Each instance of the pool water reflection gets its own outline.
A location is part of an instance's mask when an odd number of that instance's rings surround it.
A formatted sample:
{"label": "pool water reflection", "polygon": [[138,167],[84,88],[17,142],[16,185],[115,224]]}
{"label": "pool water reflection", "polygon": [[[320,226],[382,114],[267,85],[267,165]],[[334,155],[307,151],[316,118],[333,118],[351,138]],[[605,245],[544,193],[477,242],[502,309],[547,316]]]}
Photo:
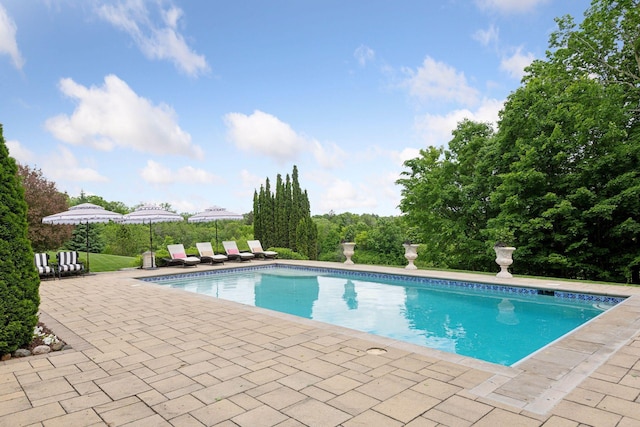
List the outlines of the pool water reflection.
{"label": "pool water reflection", "polygon": [[245,271],[241,269],[214,275],[157,280],[159,284],[303,317],[504,365],[511,365],[602,313],[603,305],[545,295],[485,291],[404,281],[401,276],[392,280],[379,280],[350,273],[308,271],[277,267],[260,270]]}

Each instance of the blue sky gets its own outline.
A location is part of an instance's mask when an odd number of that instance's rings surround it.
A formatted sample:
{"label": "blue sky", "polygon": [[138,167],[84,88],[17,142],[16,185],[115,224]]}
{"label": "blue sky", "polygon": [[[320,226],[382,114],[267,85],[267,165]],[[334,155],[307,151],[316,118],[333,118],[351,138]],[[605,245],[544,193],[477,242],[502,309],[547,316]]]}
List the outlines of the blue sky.
{"label": "blue sky", "polygon": [[536,58],[544,58],[555,17],[571,14],[579,22],[591,2],[584,0],[251,0],[236,1],[184,0],[0,0],[0,119],[11,155],[21,163],[42,169],[44,176],[73,197],[82,191],[131,206],[141,203],[169,203],[179,212],[196,213],[214,204],[242,214],[251,211],[253,194],[268,177],[272,182],[299,167],[301,188],[308,190],[313,215],[334,212],[372,213],[385,216],[399,214],[400,188],[394,184],[403,170],[402,163],[429,145],[446,146],[457,123],[464,118],[494,122],[507,96],[519,86],[524,67]]}

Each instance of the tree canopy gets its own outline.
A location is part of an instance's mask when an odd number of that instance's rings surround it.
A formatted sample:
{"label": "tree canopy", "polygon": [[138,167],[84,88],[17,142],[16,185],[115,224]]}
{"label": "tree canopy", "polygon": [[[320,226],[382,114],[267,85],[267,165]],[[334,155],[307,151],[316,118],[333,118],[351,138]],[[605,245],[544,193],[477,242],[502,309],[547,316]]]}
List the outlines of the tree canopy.
{"label": "tree canopy", "polygon": [[514,266],[519,273],[602,280],[635,281],[640,260],[640,136],[638,126],[640,98],[640,9],[638,1],[593,1],[579,27],[569,15],[558,19],[558,30],[552,34],[547,58],[530,64],[521,86],[507,98],[494,134],[488,124],[465,121],[459,124],[447,149],[432,147],[421,151],[420,157],[405,162],[407,169],[398,183],[403,187],[401,207],[409,222],[417,228],[434,262],[443,267],[485,269],[492,264],[491,246],[498,240],[517,246]]}
{"label": "tree canopy", "polygon": [[27,213],[28,235],[33,249],[40,252],[61,247],[70,237],[74,227],[70,225],[54,225],[41,223],[43,217],[68,210],[69,200],[67,195],[58,191],[55,183],[46,179],[40,169],[18,164],[17,172],[24,190],[25,199],[28,207]]}

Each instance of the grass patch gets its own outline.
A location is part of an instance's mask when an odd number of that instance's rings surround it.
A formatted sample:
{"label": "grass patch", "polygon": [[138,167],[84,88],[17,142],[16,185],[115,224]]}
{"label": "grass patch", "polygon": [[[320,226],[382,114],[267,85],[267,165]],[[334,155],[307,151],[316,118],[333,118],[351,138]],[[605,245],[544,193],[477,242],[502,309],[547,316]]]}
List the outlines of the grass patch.
{"label": "grass patch", "polygon": [[[90,269],[91,272],[99,272],[116,271],[125,268],[138,267],[138,257],[128,257],[124,256],[89,253]],[[80,253],[80,258],[84,261],[86,267],[86,253]]]}
{"label": "grass patch", "polygon": [[[100,272],[117,271],[121,269],[135,267],[139,266],[139,257],[130,257],[114,255],[90,253],[89,256],[90,267],[90,272]],[[86,265],[86,252],[79,252],[79,259]],[[56,252],[49,252],[50,260],[55,263],[56,260]]]}

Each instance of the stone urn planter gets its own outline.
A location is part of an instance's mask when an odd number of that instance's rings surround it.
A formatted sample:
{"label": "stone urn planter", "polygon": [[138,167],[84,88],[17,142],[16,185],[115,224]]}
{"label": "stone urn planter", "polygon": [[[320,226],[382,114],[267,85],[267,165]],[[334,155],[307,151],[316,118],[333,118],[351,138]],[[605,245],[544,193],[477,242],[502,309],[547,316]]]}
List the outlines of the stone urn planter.
{"label": "stone urn planter", "polygon": [[501,271],[497,273],[496,277],[503,278],[511,278],[513,277],[511,273],[509,273],[508,268],[513,262],[512,255],[516,248],[508,246],[503,246],[495,245],[494,249],[496,256],[495,262],[501,267]]}
{"label": "stone urn planter", "polygon": [[404,269],[414,270],[418,268],[414,264],[415,259],[418,257],[417,248],[420,246],[417,244],[406,243],[402,245],[405,249],[405,255],[404,255],[408,262],[408,265]]}
{"label": "stone urn planter", "polygon": [[343,249],[343,253],[346,258],[345,264],[349,265],[353,265],[354,263],[351,259],[351,258],[354,254],[354,250],[355,244],[354,242],[342,242],[341,245]]}

